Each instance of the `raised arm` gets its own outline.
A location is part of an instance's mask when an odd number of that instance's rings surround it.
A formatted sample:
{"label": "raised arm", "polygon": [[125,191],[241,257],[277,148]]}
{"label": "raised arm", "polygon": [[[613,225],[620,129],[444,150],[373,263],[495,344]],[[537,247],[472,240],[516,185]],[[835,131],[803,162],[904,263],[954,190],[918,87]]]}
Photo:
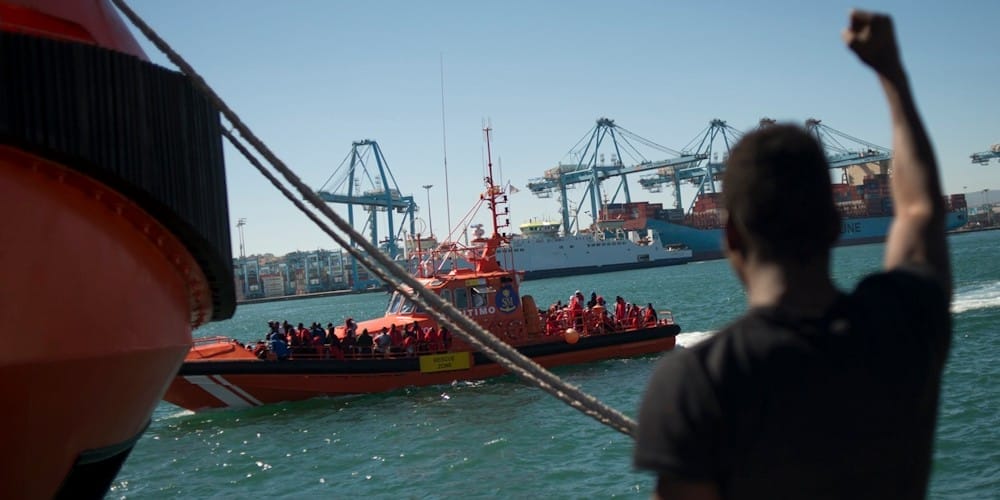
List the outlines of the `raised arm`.
{"label": "raised arm", "polygon": [[852,10],[849,25],[843,32],[844,41],[878,76],[886,96],[892,121],[894,158],[891,184],[895,217],[887,240],[884,267],[889,270],[903,266],[916,266],[927,268],[940,282],[950,297],[951,277],[945,230],[946,209],[940,184],[936,160],[913,99],[899,53],[891,19],[885,15]]}

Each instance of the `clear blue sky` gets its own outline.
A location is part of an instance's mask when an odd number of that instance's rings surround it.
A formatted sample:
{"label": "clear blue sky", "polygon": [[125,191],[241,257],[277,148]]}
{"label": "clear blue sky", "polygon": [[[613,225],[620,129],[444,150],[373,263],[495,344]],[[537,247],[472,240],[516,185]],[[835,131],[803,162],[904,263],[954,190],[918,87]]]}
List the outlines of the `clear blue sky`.
{"label": "clear blue sky", "polygon": [[[559,216],[555,198],[535,199],[523,185],[560,161],[601,115],[613,118],[619,125],[668,147],[680,149],[717,117],[744,131],[764,116],[799,123],[812,116],[845,133],[890,147],[889,119],[875,78],[843,45],[839,36],[852,3],[839,1],[809,2],[675,1],[482,2],[192,1],[131,0],[132,7],[181,53],[269,146],[309,184],[319,189],[346,157],[354,139],[377,139],[402,192],[427,205],[423,184],[431,184],[433,227],[440,236],[446,227],[439,60],[443,55],[451,213],[454,224],[472,207],[482,186],[482,121],[489,117],[495,130],[494,149],[502,161],[503,177],[522,190],[512,197],[511,222],[516,225],[531,218]],[[1000,162],[972,166],[968,156],[1000,141],[1000,2],[878,1],[862,7],[893,13],[902,50],[919,106],[933,140],[947,193],[1000,187]],[[278,193],[227,145],[230,221],[245,217],[248,254],[336,247]],[[634,186],[633,199],[671,204],[670,193],[648,193]],[[165,58],[143,41],[151,60],[168,66]],[[644,151],[652,161],[667,157]],[[570,197],[577,202],[582,194],[578,188]]]}

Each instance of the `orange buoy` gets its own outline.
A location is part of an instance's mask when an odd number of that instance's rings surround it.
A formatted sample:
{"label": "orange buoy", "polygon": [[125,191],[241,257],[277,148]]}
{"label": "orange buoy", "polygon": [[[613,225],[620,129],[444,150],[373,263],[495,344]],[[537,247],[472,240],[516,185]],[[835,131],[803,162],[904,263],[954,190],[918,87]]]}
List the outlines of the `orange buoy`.
{"label": "orange buoy", "polygon": [[580,337],[578,332],[573,328],[568,328],[564,333],[564,338],[567,343],[572,344],[576,344],[579,340]]}

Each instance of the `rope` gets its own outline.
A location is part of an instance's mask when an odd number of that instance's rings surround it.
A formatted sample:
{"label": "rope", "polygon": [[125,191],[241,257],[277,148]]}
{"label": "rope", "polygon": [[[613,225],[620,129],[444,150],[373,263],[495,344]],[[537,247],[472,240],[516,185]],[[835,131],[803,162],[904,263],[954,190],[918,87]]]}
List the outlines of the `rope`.
{"label": "rope", "polygon": [[634,438],[636,433],[636,422],[576,387],[562,380],[484,329],[436,294],[425,288],[408,272],[390,259],[358,233],[326,204],[287,167],[239,118],[192,67],[161,38],[122,0],[112,0],[118,9],[204,93],[248,143],[282,175],[287,182],[296,188],[300,195],[353,241],[361,250],[331,228],[289,190],[233,135],[227,130],[222,133],[279,191],[349,253],[364,264],[371,272],[420,305],[432,316],[472,346],[492,359],[506,369],[588,416],[622,433]]}

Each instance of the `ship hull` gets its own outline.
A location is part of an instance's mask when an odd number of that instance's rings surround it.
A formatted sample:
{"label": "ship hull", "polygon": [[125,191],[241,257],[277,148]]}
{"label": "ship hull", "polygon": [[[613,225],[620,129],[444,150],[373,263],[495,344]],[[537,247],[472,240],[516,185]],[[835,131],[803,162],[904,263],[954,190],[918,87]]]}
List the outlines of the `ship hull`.
{"label": "ship hull", "polygon": [[543,269],[525,272],[524,280],[532,280],[548,278],[592,274],[659,267],[678,265],[684,264],[692,260],[690,252],[687,256],[675,258],[643,262],[629,262],[610,264]]}
{"label": "ship hull", "polygon": [[551,236],[531,237],[515,237],[508,246],[498,250],[497,257],[510,267],[524,271],[526,280],[668,266],[688,263],[692,257],[692,252],[688,249],[665,248],[657,238],[637,241],[622,237],[596,238],[591,235],[573,235],[568,237]]}
{"label": "ship hull", "polygon": [[[692,250],[692,260],[709,260],[723,258],[722,237],[723,233],[721,229],[702,229],[656,219],[647,219],[647,227],[656,231],[663,242],[684,244]],[[835,246],[846,246],[884,242],[892,222],[893,216],[875,216],[869,217],[844,219],[841,224],[841,235]],[[962,226],[967,222],[966,212],[962,209],[947,213],[946,229],[950,231]]]}
{"label": "ship hull", "polygon": [[[239,408],[321,397],[329,397],[390,391],[406,387],[448,384],[457,380],[480,380],[507,374],[505,369],[481,353],[463,352],[428,354],[417,357],[350,359],[296,359],[285,361],[258,360],[249,356],[241,346],[230,341],[222,341],[213,348],[229,352],[209,359],[195,360],[191,354],[164,395],[166,401],[193,411],[214,408]],[[675,346],[679,326],[670,324],[626,332],[583,336],[574,344],[550,337],[545,341],[518,347],[519,351],[545,367],[579,364],[609,359],[631,357],[668,351]],[[429,361],[451,363],[455,365],[442,370]]]}

